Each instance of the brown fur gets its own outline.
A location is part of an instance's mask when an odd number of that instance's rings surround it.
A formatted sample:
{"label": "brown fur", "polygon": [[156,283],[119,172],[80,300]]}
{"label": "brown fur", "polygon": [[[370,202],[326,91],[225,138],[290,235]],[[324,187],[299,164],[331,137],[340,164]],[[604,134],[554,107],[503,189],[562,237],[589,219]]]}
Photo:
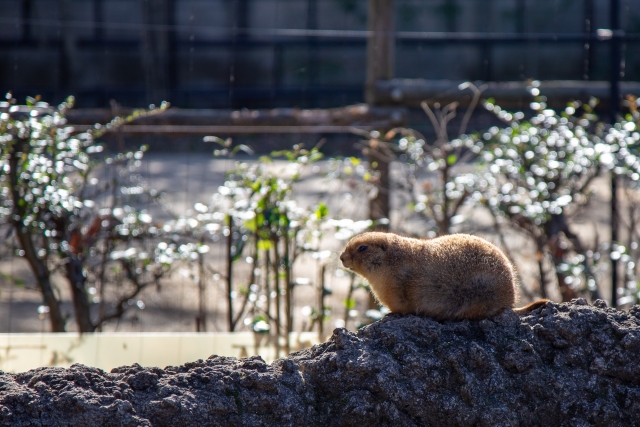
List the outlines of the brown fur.
{"label": "brown fur", "polygon": [[548,302],[551,301],[548,299],[539,299],[539,300],[532,302],[527,305],[523,307],[514,309],[514,311],[518,314],[524,314],[536,309],[537,309],[543,306]]}
{"label": "brown fur", "polygon": [[[518,283],[514,268],[506,256],[494,245],[483,239],[471,235],[457,234],[426,240],[403,237],[392,233],[368,232],[353,237],[348,243],[340,258],[345,266],[367,279],[376,298],[393,312],[404,314],[412,313],[431,317],[441,320],[490,318],[515,305],[518,294]],[[520,314],[539,307],[547,301],[541,300],[515,311]]]}

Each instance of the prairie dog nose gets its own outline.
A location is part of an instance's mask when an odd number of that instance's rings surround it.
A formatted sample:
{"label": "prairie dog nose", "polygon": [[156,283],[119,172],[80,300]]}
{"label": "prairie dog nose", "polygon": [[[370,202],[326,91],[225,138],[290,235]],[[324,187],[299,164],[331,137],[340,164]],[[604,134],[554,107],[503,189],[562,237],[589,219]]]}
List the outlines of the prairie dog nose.
{"label": "prairie dog nose", "polygon": [[340,259],[344,264],[345,256],[346,255],[344,251],[340,256]]}

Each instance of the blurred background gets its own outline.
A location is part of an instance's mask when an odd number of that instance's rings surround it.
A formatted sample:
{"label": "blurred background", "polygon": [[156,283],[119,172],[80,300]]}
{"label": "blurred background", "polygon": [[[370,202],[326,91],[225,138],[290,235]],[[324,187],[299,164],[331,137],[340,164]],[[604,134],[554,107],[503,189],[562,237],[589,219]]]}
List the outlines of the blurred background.
{"label": "blurred background", "polygon": [[[638,133],[640,82],[640,3],[625,0],[0,0],[0,91],[8,94],[0,106],[0,233],[0,333],[0,370],[18,369],[19,349],[31,349],[33,363],[63,365],[76,361],[108,367],[117,362],[98,360],[101,347],[137,348],[122,363],[141,360],[145,333],[172,333],[188,341],[186,333],[244,332],[237,342],[229,336],[202,351],[246,355],[267,347],[269,359],[325,339],[336,326],[357,330],[387,313],[370,295],[365,281],[342,267],[337,256],[351,236],[364,230],[382,229],[422,238],[464,231],[487,238],[507,253],[519,271],[522,304],[541,296],[564,302],[580,296],[626,309],[640,299],[637,270],[640,235]],[[113,345],[78,337],[77,333],[143,333]],[[73,332],[66,341],[18,341],[17,335],[49,332]],[[199,354],[191,344],[177,345],[184,359]]]}
{"label": "blurred background", "polygon": [[[77,107],[109,108],[111,98],[128,107],[141,107],[164,100],[179,108],[210,108],[337,107],[364,101],[363,84],[366,78],[368,0],[52,0],[0,0],[0,81],[4,90],[11,89],[18,100],[36,93],[55,104],[72,94],[77,97]],[[395,78],[442,80],[523,81],[527,79],[547,80],[610,81],[611,46],[605,34],[598,38],[598,29],[611,29],[610,1],[602,0],[395,0],[392,6],[395,49]],[[637,81],[640,77],[638,33],[640,29],[640,5],[630,0],[619,0],[619,28],[624,32],[622,81]]]}

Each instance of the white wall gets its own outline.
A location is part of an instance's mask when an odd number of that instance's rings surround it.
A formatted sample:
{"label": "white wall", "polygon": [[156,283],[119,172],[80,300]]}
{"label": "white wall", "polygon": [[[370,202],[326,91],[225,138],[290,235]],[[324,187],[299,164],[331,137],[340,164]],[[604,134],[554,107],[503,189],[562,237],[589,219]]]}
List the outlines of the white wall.
{"label": "white wall", "polygon": [[[239,357],[246,357],[260,354],[265,361],[270,362],[275,359],[275,350],[268,336],[244,332],[242,333],[99,333],[79,335],[75,333],[13,334],[0,334],[0,370],[7,372],[22,372],[39,367],[68,367],[76,363],[100,368],[107,371],[119,366],[137,363],[143,366],[156,366],[161,367],[179,365],[199,359],[206,359],[212,355]],[[291,333],[291,346],[294,351],[311,346],[318,343],[318,333]],[[284,355],[282,350],[280,356]]]}

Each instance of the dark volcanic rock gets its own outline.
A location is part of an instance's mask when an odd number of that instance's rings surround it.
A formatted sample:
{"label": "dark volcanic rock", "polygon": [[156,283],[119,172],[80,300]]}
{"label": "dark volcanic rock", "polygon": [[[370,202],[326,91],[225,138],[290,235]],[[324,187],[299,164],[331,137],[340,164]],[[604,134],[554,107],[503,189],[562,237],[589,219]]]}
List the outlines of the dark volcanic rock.
{"label": "dark volcanic rock", "polygon": [[0,425],[7,426],[308,426],[592,426],[632,426],[640,421],[640,306],[627,313],[606,308],[601,302],[589,307],[583,299],[566,304],[550,304],[521,318],[510,310],[490,320],[441,323],[422,317],[391,315],[355,334],[338,328],[328,342],[267,365],[260,358],[238,359],[214,356],[178,367],[156,368],[120,367],[110,373],[76,364],[69,369],[43,368],[19,374],[0,374]]}

